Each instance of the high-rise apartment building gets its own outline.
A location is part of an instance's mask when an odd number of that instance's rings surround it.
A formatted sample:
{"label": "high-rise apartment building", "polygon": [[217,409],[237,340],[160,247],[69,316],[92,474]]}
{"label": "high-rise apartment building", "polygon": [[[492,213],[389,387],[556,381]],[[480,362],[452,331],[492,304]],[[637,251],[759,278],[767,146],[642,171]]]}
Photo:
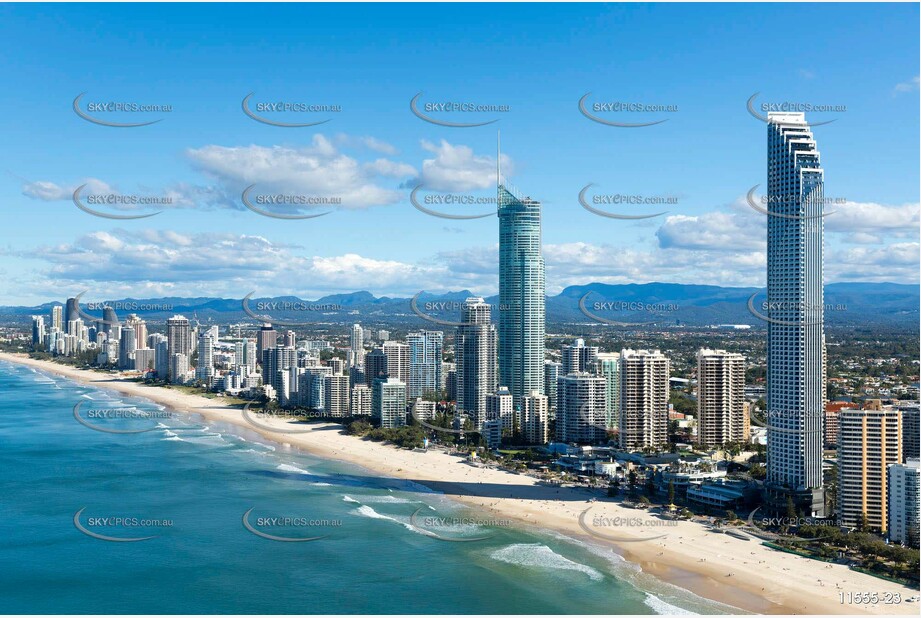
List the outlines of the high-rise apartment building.
{"label": "high-rise apartment building", "polygon": [[354,324],[352,328],[348,361],[350,366],[355,366],[359,367],[363,366],[364,356],[364,329],[358,324]]}
{"label": "high-rise apartment building", "polygon": [[548,402],[549,410],[548,414],[550,419],[554,419],[557,407],[557,383],[561,373],[561,363],[546,360],[544,366],[544,392],[548,398]]}
{"label": "high-rise apartment building", "polygon": [[[256,337],[257,347],[257,361],[262,362],[264,358],[264,354],[266,350],[277,347],[278,343],[278,334],[270,323],[264,323],[258,332]],[[264,383],[271,383],[271,379],[265,378]],[[262,371],[265,371],[264,366]]]}
{"label": "high-rise apartment building", "polygon": [[351,390],[351,403],[350,408],[352,417],[363,416],[371,416],[372,393],[371,389],[365,383],[358,383],[353,386]]}
{"label": "high-rise apartment building", "polygon": [[198,357],[196,369],[196,379],[202,382],[205,386],[209,386],[215,374],[214,365],[214,341],[210,333],[206,333],[199,336],[198,341]]}
{"label": "high-rise apartment building", "polygon": [[621,353],[620,372],[620,405],[618,426],[620,447],[626,450],[639,450],[645,448],[663,448],[667,443],[670,367],[670,360],[659,351],[623,349]]}
{"label": "high-rise apartment building", "polygon": [[51,326],[59,331],[63,332],[68,321],[79,318],[78,314],[69,315],[67,321],[64,321],[64,306],[56,305],[51,308]]}
{"label": "high-rise apartment building", "polygon": [[407,342],[409,358],[408,391],[408,398],[413,399],[428,394],[440,392],[443,381],[442,368],[443,333],[439,331],[410,332],[407,336]]}
{"label": "high-rise apartment building", "polygon": [[584,339],[578,338],[573,344],[567,345],[563,345],[561,351],[561,375],[564,376],[570,373],[595,372],[599,351],[598,346],[585,346]]}
{"label": "high-rise apartment building", "polygon": [[556,429],[558,439],[563,442],[591,444],[603,440],[606,436],[605,413],[605,378],[584,372],[579,372],[561,376],[558,380],[557,392],[558,402]]}
{"label": "high-rise apartment building", "polygon": [[767,198],[767,300],[765,314],[768,319],[767,364],[767,412],[768,418],[766,499],[775,510],[783,510],[789,496],[801,512],[817,516],[824,516],[824,498],[822,469],[824,401],[824,333],[823,250],[824,173],[815,139],[803,113],[768,113]]}
{"label": "high-rise apartment building", "polygon": [[486,414],[484,419],[473,419],[475,424],[478,428],[482,428],[482,423],[488,420],[497,420],[501,421],[503,435],[512,435],[515,429],[516,422],[512,396],[509,390],[505,387],[500,387],[495,393],[486,394]]}
{"label": "high-rise apartment building", "polygon": [[605,379],[605,425],[607,429],[616,429],[619,421],[620,367],[620,353],[595,353],[594,358],[595,368],[591,371]]}
{"label": "high-rise apartment building", "polygon": [[919,494],[919,480],[921,473],[918,458],[909,458],[905,464],[893,464],[889,466],[888,477],[888,528],[889,540],[906,546],[919,548],[919,510],[921,510],[921,494]]}
{"label": "high-rise apartment building", "polygon": [[744,393],[746,368],[744,355],[721,350],[702,349],[697,352],[698,407],[698,441],[708,447],[718,447],[731,442],[742,442],[744,438]]}
{"label": "high-rise apartment building", "polygon": [[192,349],[191,325],[188,319],[180,315],[176,315],[167,320],[167,336],[169,356],[170,360],[176,354],[183,354],[187,359]]}
{"label": "high-rise apartment building", "polygon": [[325,415],[334,418],[341,418],[348,417],[350,413],[350,401],[349,380],[348,376],[334,374],[325,377]]}
{"label": "high-rise apartment building", "polygon": [[461,324],[457,328],[455,339],[456,405],[458,413],[468,416],[475,424],[486,419],[486,397],[497,389],[497,332],[491,321],[491,307],[480,297],[470,297],[463,303],[461,314]]}
{"label": "high-rise apartment building", "polygon": [[382,428],[394,428],[406,425],[406,384],[396,378],[376,379],[372,388],[372,419],[377,420]]}
{"label": "high-rise apartment building", "polygon": [[921,423],[919,423],[919,406],[916,402],[911,404],[904,404],[897,406],[901,413],[902,423],[903,449],[903,462],[907,462],[908,458],[918,459],[921,455],[919,455],[919,439],[921,439]]}
{"label": "high-rise apartment building", "polygon": [[870,529],[885,533],[888,523],[888,473],[890,464],[900,464],[902,447],[900,414],[896,409],[883,410],[841,410],[839,417],[838,474],[838,507],[841,524],[851,526],[859,526],[864,516]]}
{"label": "high-rise apartment building", "polygon": [[533,390],[529,395],[523,398],[519,423],[522,436],[527,443],[541,446],[549,441],[548,425],[549,421],[549,400],[547,396]]}

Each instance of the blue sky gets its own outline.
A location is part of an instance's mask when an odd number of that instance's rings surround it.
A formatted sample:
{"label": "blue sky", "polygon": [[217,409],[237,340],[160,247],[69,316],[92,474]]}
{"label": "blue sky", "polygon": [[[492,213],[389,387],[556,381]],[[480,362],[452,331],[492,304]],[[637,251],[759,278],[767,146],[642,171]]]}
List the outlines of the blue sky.
{"label": "blue sky", "polygon": [[[765,282],[764,218],[745,204],[746,191],[765,182],[766,125],[746,112],[747,98],[760,91],[756,104],[794,102],[846,107],[841,113],[807,113],[808,121],[838,119],[814,130],[826,172],[825,196],[843,200],[826,219],[826,281],[918,281],[919,262],[919,10],[917,4],[713,5],[69,5],[0,5],[0,32],[7,50],[0,63],[4,84],[2,195],[4,241],[0,250],[0,304],[32,304],[89,290],[87,300],[122,297],[297,294],[305,298],[362,289],[382,296],[465,289],[488,295],[497,289],[497,219],[452,220],[424,215],[408,201],[411,187],[479,196],[494,196],[496,131],[502,129],[503,173],[521,191],[544,202],[544,245],[549,293],[577,283],[673,282],[757,286]],[[321,218],[291,221],[265,217],[242,207],[240,191],[253,183],[264,194],[339,196],[343,206]],[[72,191],[86,183],[84,194],[171,196],[174,202],[155,217],[123,221],[94,217],[73,206]],[[598,217],[579,206],[578,193],[589,182],[593,193],[677,197],[665,208],[632,205],[600,208],[631,214],[669,211],[667,215],[634,222]],[[115,122],[162,121],[146,127],[112,129],[80,119],[70,106],[82,91],[82,104],[110,101],[171,105],[170,113],[94,114]],[[251,91],[255,102],[285,101],[339,106],[341,112],[262,114],[284,122],[331,121],[314,127],[282,128],[254,122],[241,111],[241,99]],[[430,115],[455,122],[499,121],[476,128],[443,127],[420,120],[408,104],[421,91],[421,103],[446,101],[508,106],[507,112]],[[667,113],[598,113],[617,122],[668,121],[645,128],[608,127],[583,117],[576,104],[590,91],[589,103],[614,101],[678,107]],[[482,206],[441,207],[451,213],[484,213]],[[96,209],[118,214],[153,213],[102,206]]]}

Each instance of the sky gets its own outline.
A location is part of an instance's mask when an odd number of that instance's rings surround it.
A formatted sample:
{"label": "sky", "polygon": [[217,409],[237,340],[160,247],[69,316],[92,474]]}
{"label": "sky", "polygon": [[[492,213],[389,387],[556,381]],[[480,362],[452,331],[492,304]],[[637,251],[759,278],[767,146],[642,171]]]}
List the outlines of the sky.
{"label": "sky", "polygon": [[[765,217],[747,204],[750,189],[757,205],[766,182],[766,124],[748,112],[747,101],[762,115],[762,104],[808,104],[836,111],[806,111],[813,128],[825,173],[825,282],[861,281],[919,283],[919,8],[917,4],[683,4],[111,5],[4,5],[0,6],[2,102],[0,305],[32,305],[86,292],[84,299],[296,295],[306,299],[366,289],[378,297],[464,290],[487,296],[498,289],[498,218],[452,219],[426,214],[410,201],[424,208],[454,215],[489,214],[494,207],[498,132],[503,180],[543,204],[543,244],[549,295],[576,284],[666,282],[759,287],[766,281]],[[106,102],[161,106],[160,111],[110,112],[98,108]],[[270,204],[271,196],[339,200],[333,205]],[[155,216],[120,220],[96,216],[76,207],[72,194],[81,185],[80,204],[105,214]],[[171,199],[158,206],[108,203],[109,197]],[[322,106],[322,111],[272,111],[267,102]],[[443,112],[438,103],[488,105],[489,111]],[[75,114],[74,99],[85,92],[76,107],[89,118],[112,123],[160,122],[136,127],[108,127]],[[242,192],[249,187],[248,204],[270,214],[323,216],[293,220],[266,216],[244,206]],[[652,106],[661,111],[610,111],[612,102]],[[244,114],[243,100],[250,92],[249,111],[265,121],[314,125],[282,128]],[[579,194],[585,203],[604,212],[649,218],[629,220],[601,216],[582,207]],[[621,194],[667,204],[611,203]],[[439,204],[446,195],[474,203]]]}

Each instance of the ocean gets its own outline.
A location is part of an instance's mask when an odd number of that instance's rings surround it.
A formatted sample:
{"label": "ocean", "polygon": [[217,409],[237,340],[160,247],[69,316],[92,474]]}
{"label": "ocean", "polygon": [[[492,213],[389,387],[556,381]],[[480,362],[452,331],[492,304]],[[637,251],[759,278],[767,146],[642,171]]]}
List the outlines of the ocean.
{"label": "ocean", "polygon": [[[4,527],[0,550],[0,609],[3,613],[288,614],[336,613],[617,614],[729,613],[733,610],[649,577],[611,551],[551,533],[496,522],[422,486],[406,481],[379,477],[361,467],[317,458],[296,449],[271,443],[245,429],[172,412],[152,402],[78,383],[24,366],[0,361],[0,513]],[[96,428],[134,433],[98,432],[73,418],[76,404],[82,420]]]}

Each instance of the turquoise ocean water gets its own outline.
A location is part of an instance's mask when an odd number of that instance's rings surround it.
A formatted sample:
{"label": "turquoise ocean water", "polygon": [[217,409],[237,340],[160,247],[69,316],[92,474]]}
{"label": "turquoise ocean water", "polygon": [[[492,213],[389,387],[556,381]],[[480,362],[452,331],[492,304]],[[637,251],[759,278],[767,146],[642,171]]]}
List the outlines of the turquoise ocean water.
{"label": "turquoise ocean water", "polygon": [[[0,360],[0,521],[0,609],[4,613],[539,613],[646,614],[669,613],[726,613],[732,610],[646,576],[611,551],[536,530],[451,521],[455,518],[486,519],[444,496],[412,482],[378,477],[360,467],[325,460],[267,441],[247,430],[165,410],[161,406]],[[73,407],[81,402],[80,416],[99,428],[146,432],[119,434],[95,431],[74,420]],[[283,538],[323,537],[309,542],[278,541],[259,536],[257,532]],[[447,539],[483,539],[452,543],[419,531],[420,527]],[[91,535],[120,539],[151,538],[141,541],[107,541]]]}

